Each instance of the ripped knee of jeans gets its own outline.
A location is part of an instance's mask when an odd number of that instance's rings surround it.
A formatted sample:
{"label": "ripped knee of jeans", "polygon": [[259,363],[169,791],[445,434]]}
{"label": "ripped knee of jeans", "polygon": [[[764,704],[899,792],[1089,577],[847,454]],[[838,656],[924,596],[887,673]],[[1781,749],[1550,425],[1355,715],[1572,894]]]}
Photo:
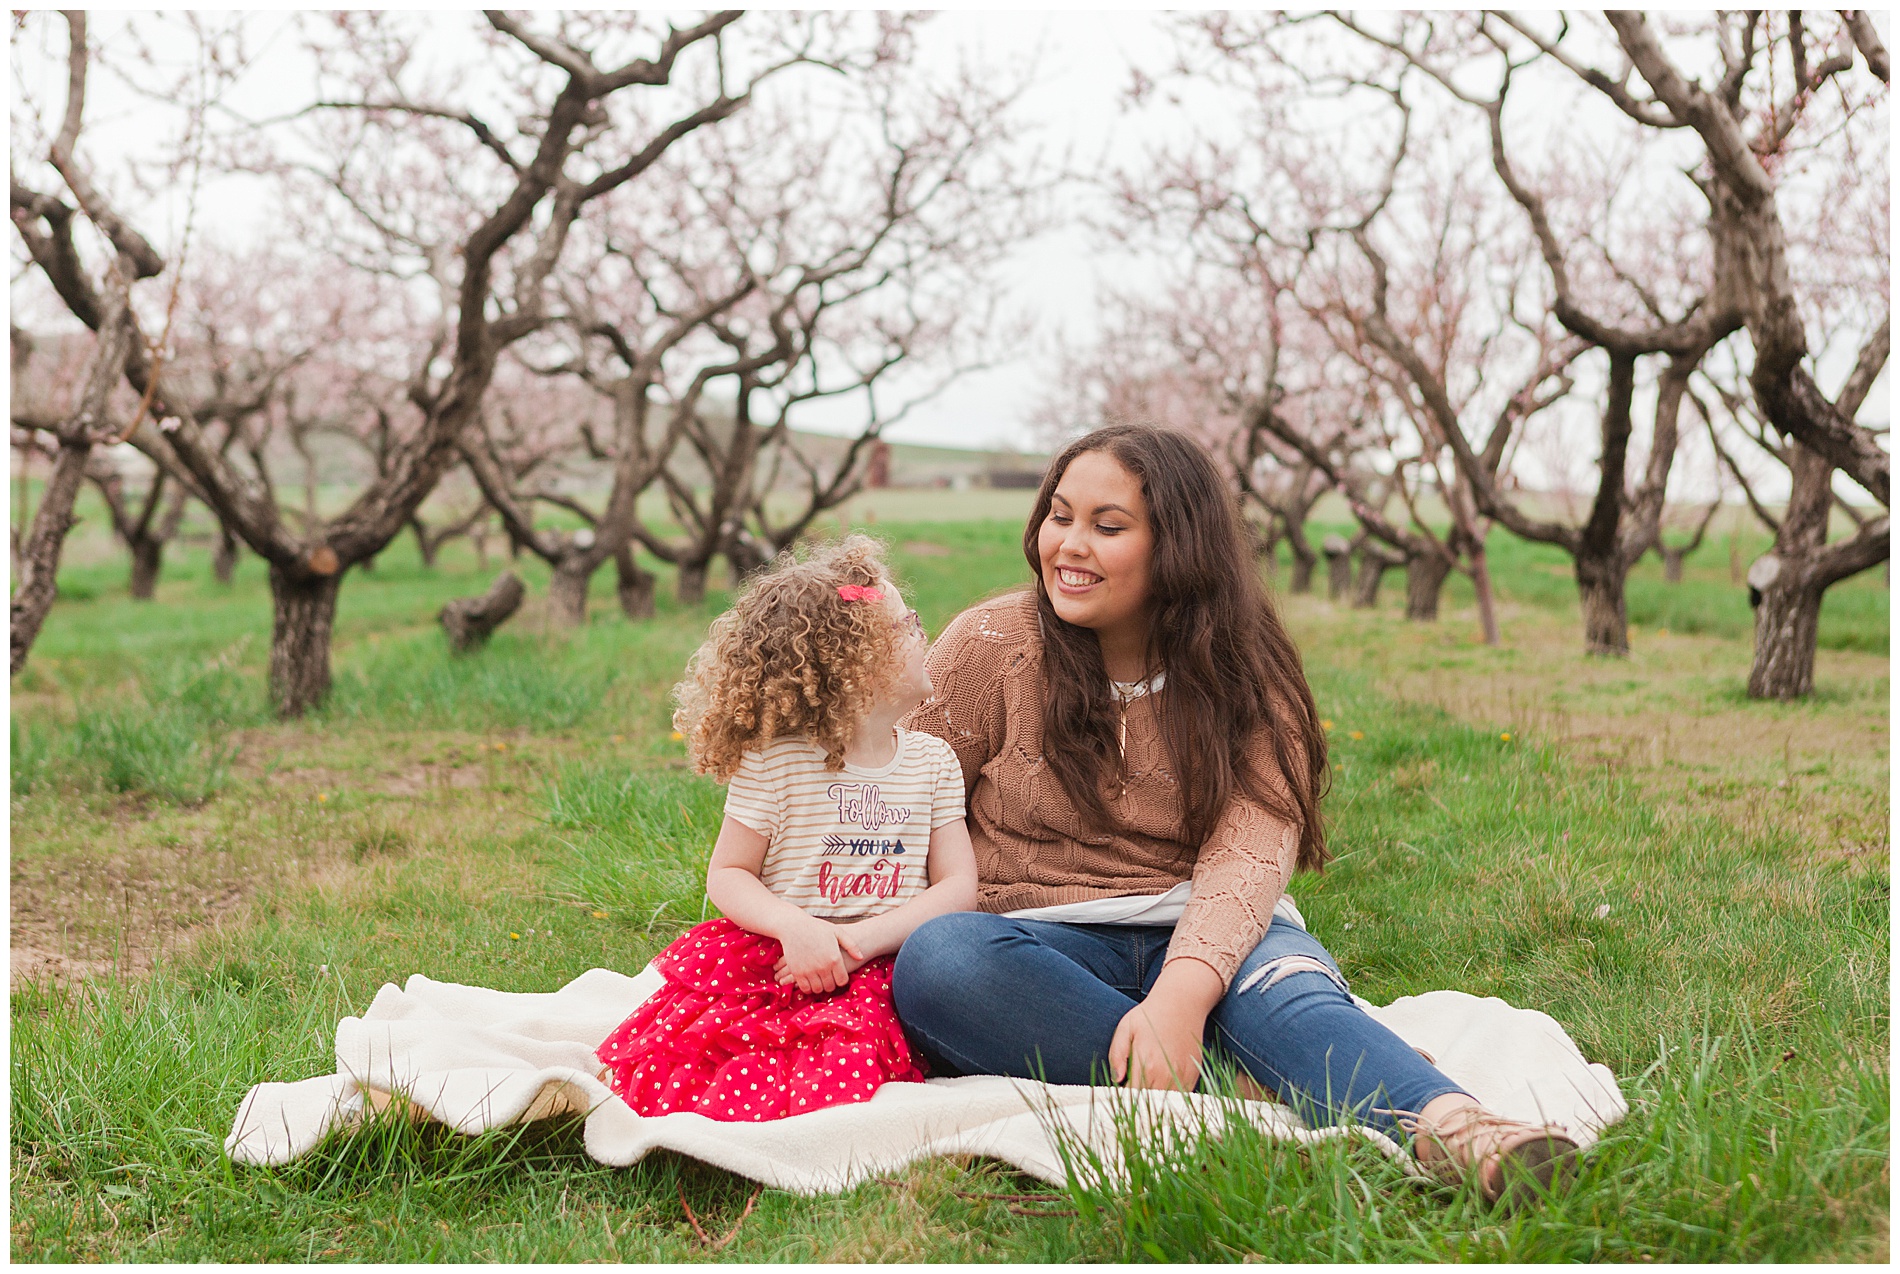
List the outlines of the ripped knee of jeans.
{"label": "ripped knee of jeans", "polygon": [[1330,964],[1316,956],[1295,953],[1269,960],[1251,973],[1234,989],[1237,994],[1257,989],[1263,993],[1287,977],[1300,972],[1316,972],[1324,975],[1343,993],[1350,993],[1345,980]]}

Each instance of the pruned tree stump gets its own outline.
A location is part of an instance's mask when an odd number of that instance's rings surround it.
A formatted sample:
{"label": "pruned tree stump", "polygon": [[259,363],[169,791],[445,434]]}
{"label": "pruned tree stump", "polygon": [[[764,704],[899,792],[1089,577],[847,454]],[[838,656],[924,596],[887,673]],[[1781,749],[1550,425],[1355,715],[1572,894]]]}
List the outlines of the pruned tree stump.
{"label": "pruned tree stump", "polygon": [[494,582],[488,591],[479,597],[454,599],[444,606],[437,617],[456,652],[465,652],[479,647],[518,610],[525,596],[525,587],[513,571],[504,571]]}

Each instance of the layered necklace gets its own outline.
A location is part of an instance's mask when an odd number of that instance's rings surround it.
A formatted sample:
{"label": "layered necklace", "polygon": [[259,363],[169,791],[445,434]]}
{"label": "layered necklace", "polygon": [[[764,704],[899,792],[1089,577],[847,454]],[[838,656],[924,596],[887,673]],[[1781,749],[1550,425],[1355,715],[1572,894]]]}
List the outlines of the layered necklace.
{"label": "layered necklace", "polygon": [[1129,705],[1137,699],[1162,690],[1165,680],[1165,670],[1158,670],[1144,680],[1132,682],[1110,681],[1111,690],[1118,702],[1119,711],[1118,730],[1118,749],[1125,760],[1126,744],[1126,718]]}

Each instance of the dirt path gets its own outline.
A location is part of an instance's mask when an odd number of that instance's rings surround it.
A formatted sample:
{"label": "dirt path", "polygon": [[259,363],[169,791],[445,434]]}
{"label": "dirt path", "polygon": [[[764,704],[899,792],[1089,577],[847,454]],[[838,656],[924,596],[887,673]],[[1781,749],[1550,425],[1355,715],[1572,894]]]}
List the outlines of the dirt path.
{"label": "dirt path", "polygon": [[356,875],[376,864],[422,852],[453,854],[473,837],[518,833],[533,823],[526,794],[536,787],[533,773],[490,741],[461,735],[336,737],[288,726],[246,732],[229,789],[199,809],[190,809],[131,798],[37,798],[15,803],[10,878],[10,986],[33,979],[69,982],[109,972],[140,974],[229,925],[249,923],[258,905],[279,890]]}

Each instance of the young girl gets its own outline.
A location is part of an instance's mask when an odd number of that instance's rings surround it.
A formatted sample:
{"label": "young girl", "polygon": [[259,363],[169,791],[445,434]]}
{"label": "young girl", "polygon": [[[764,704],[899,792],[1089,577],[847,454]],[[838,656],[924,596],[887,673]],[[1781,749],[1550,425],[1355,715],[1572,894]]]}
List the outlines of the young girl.
{"label": "young girl", "polygon": [[730,784],[723,822],[708,865],[707,896],[725,917],[697,925],[655,958],[667,982],[597,1049],[613,1089],[643,1116],[688,1111],[725,1121],[762,1121],[868,1099],[882,1082],[922,1080],[891,1004],[891,957],[911,931],[932,917],[975,907],[977,870],[964,816],[962,770],[950,746],[934,736],[898,729],[896,723],[930,695],[923,629],[890,582],[871,539],[856,535],[799,563],[787,556],[742,593],[689,664],[674,723],[684,733],[695,769]]}

